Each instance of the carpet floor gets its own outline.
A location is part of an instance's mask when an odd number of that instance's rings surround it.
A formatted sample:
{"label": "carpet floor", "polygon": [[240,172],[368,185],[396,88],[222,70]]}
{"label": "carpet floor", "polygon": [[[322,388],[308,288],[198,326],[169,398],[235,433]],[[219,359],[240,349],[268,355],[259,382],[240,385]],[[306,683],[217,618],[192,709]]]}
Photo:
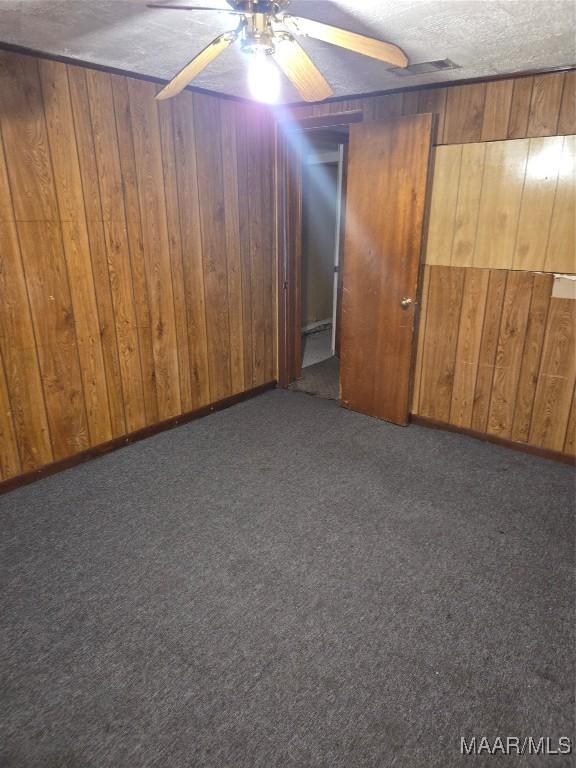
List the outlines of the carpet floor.
{"label": "carpet floor", "polygon": [[289,385],[291,390],[305,393],[328,399],[339,400],[340,396],[339,371],[339,361],[337,357],[333,356],[320,362],[302,369],[301,377]]}
{"label": "carpet floor", "polygon": [[196,422],[159,435],[1,497],[0,708],[0,765],[4,768],[421,768],[479,765],[571,766],[570,757],[461,757],[460,738],[574,735],[574,486],[570,467],[453,434],[418,427],[398,428],[340,408],[336,403],[291,392],[273,391]]}

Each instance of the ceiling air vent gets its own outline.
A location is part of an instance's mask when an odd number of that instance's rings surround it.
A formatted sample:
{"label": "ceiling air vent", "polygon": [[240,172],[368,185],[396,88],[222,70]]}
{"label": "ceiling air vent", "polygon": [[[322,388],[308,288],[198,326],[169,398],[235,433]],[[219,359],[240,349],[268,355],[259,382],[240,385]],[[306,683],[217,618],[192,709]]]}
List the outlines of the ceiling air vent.
{"label": "ceiling air vent", "polygon": [[461,67],[449,59],[444,59],[442,60],[437,60],[412,64],[405,68],[397,67],[390,68],[389,71],[401,77],[407,77],[451,70],[460,69]]}

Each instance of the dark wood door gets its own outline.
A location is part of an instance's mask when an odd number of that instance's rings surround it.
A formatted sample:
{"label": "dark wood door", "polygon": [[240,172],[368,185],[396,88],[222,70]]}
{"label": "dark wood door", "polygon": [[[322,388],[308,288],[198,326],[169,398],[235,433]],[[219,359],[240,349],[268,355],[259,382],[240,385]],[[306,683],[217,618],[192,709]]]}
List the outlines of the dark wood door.
{"label": "dark wood door", "polygon": [[399,424],[408,423],[416,303],[432,135],[433,115],[426,114],[352,126],[350,130],[345,231],[341,343],[341,400],[345,407]]}

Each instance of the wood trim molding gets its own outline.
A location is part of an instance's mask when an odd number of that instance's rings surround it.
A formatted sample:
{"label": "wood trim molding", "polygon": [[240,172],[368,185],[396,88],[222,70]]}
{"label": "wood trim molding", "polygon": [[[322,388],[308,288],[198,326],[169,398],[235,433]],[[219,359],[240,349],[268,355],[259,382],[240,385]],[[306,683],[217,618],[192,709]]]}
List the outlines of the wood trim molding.
{"label": "wood trim molding", "polygon": [[246,400],[250,399],[276,387],[276,381],[271,381],[266,383],[200,408],[181,414],[177,416],[145,427],[52,463],[48,464],[36,469],[0,482],[0,495],[75,466],[162,432],[204,417]]}
{"label": "wood trim molding", "polygon": [[[297,131],[302,131],[321,128],[328,128],[336,126],[347,125],[358,123],[363,121],[363,110],[352,110],[335,113],[328,113],[324,115],[317,115],[308,117],[298,118],[280,116],[276,118],[277,125],[284,130]],[[292,105],[283,105],[282,111],[286,108],[292,107]]]}
{"label": "wood trim molding", "polygon": [[410,420],[411,423],[420,426],[461,434],[483,441],[488,442],[512,449],[521,452],[530,454],[574,466],[576,466],[576,457],[565,453],[516,441],[487,433],[438,421],[428,417],[412,414]]}

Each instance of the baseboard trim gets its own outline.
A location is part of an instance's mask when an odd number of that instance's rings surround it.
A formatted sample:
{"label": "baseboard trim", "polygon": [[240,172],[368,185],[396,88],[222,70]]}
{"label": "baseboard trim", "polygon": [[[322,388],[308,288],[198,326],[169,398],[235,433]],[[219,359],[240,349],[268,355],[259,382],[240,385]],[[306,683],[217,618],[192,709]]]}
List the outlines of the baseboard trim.
{"label": "baseboard trim", "polygon": [[419,415],[415,414],[411,414],[410,419],[411,423],[421,426],[465,435],[469,437],[509,448],[518,451],[538,456],[544,458],[571,465],[576,465],[576,457],[568,454],[553,450],[524,443],[478,431],[469,428],[457,426]]}
{"label": "baseboard trim", "polygon": [[257,396],[277,386],[277,382],[274,380],[211,404],[145,427],[122,436],[90,448],[78,453],[0,482],[0,495],[67,469],[116,450],[159,433],[206,416]]}

